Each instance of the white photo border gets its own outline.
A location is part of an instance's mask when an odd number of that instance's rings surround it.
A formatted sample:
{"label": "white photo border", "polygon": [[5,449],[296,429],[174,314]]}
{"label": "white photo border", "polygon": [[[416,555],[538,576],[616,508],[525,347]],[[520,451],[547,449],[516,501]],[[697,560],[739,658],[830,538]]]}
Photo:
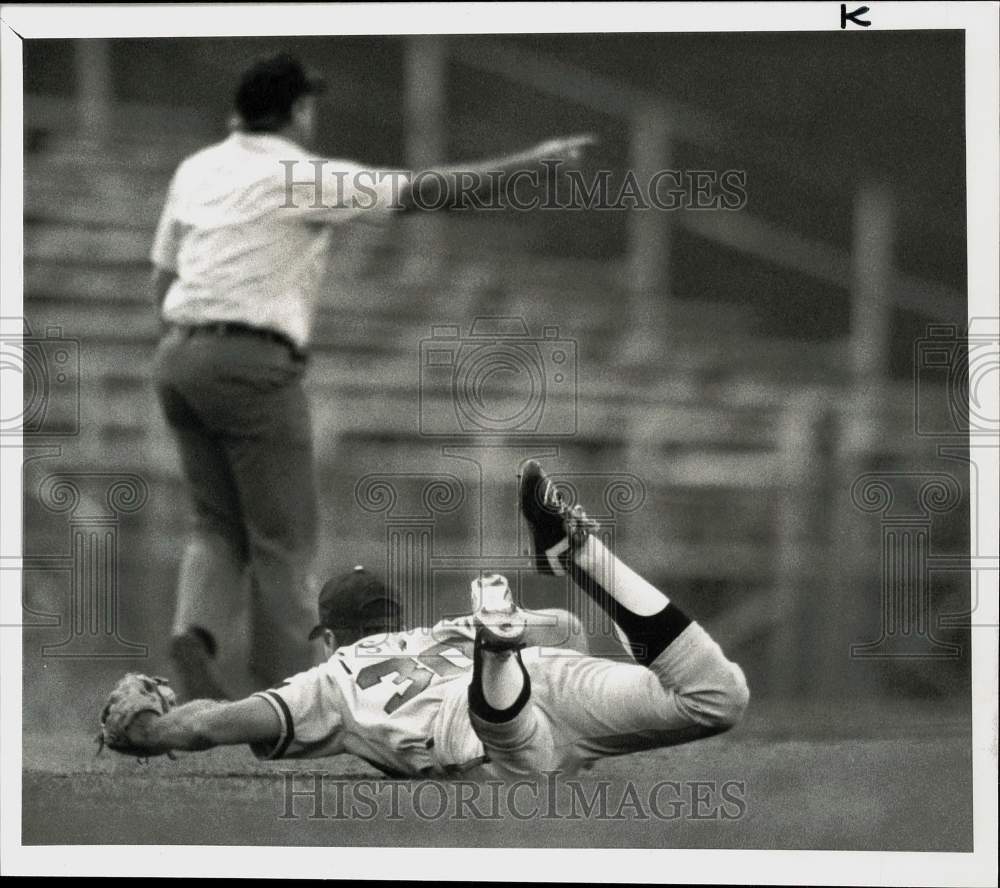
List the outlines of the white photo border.
{"label": "white photo border", "polygon": [[[997,862],[998,595],[995,575],[979,593],[978,627],[972,633],[973,684],[974,848],[973,853],[708,850],[596,850],[360,848],[260,847],[149,846],[133,847],[77,846],[21,846],[21,631],[0,627],[0,870],[5,875],[233,876],[413,879],[458,880],[481,874],[523,872],[540,881],[821,884],[996,885]],[[440,33],[767,31],[840,31],[840,3],[466,3],[44,6],[12,5],[0,7],[0,288],[3,316],[23,315],[23,111],[22,40],[37,38],[196,36],[261,36]],[[965,30],[968,265],[969,318],[999,316],[1000,168],[1000,85],[998,81],[1000,3],[870,3],[871,30],[960,29]],[[994,551],[1000,530],[997,508],[977,509],[977,501],[995,503],[1000,481],[1000,447],[972,448],[978,484],[971,505],[979,552]],[[9,437],[0,449],[2,476],[0,553],[21,552],[21,448]],[[0,625],[20,623],[21,571],[0,570]],[[14,374],[3,374],[0,399],[20,403],[23,396]]]}

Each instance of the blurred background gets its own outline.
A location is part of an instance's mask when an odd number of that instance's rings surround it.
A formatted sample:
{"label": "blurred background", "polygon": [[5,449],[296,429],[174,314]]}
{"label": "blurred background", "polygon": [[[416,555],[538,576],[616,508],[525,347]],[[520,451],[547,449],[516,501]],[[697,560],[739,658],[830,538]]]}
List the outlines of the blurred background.
{"label": "blurred background", "polygon": [[[747,204],[740,211],[563,210],[405,215],[383,228],[349,224],[337,232],[309,375],[321,485],[320,576],[359,562],[385,572],[404,594],[412,620],[423,621],[462,609],[468,577],[483,565],[505,569],[529,606],[567,605],[585,615],[597,648],[610,650],[607,627],[573,591],[527,573],[513,496],[517,462],[534,455],[599,518],[619,554],[701,620],[746,670],[755,698],[792,725],[812,706],[872,721],[964,718],[969,688],[969,371],[965,342],[966,310],[963,34],[957,31],[827,34],[673,34],[245,39],[33,40],[24,42],[25,102],[25,524],[25,728],[45,729],[71,710],[90,720],[95,704],[79,688],[101,687],[126,668],[164,672],[176,573],[189,514],[176,454],[156,404],[149,367],[161,326],[146,289],[149,246],[170,176],[184,155],[225,136],[235,78],[251,59],[286,48],[329,78],[319,115],[322,154],[414,170],[438,161],[495,156],[559,134],[592,130],[602,141],[581,168],[586,177],[609,169],[612,195],[629,169],[641,180],[662,169],[746,172]],[[496,317],[537,360],[488,377],[475,415],[462,414],[461,363],[506,347],[495,322]],[[454,344],[455,371],[427,373],[427,342]],[[552,386],[553,361],[566,359],[570,385]],[[225,650],[237,653],[245,638],[237,620]]]}

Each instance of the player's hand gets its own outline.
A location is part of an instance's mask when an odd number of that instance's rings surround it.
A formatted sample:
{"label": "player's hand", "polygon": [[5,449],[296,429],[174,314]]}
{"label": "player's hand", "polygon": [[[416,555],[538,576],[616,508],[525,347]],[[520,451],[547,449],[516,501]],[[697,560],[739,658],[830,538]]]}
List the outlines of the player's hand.
{"label": "player's hand", "polygon": [[589,147],[597,144],[599,140],[595,134],[581,134],[553,139],[542,143],[537,150],[542,159],[564,159],[570,161],[575,161],[581,159],[585,151]]}

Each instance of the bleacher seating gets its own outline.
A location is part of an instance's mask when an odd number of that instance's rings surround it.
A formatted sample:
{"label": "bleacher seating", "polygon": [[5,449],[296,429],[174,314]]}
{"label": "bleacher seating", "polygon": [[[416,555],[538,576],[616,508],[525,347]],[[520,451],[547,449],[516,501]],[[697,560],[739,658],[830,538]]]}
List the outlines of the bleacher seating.
{"label": "bleacher seating", "polygon": [[[532,333],[549,324],[578,346],[577,433],[567,440],[538,440],[561,447],[558,463],[585,472],[631,471],[647,486],[644,511],[623,518],[623,543],[640,568],[659,580],[710,585],[720,598],[706,609],[721,612],[748,590],[771,590],[785,568],[775,558],[782,506],[803,464],[819,472],[856,471],[870,455],[893,454],[897,467],[926,465],[930,444],[912,436],[911,399],[904,383],[888,388],[873,438],[841,452],[816,429],[798,437],[788,431],[800,404],[831,408],[845,383],[846,344],[763,340],[754,335],[754,318],[736,304],[665,305],[665,335],[657,352],[638,365],[623,346],[630,335],[626,293],[618,263],[505,254],[495,247],[494,224],[463,218],[449,220],[451,250],[433,281],[407,278],[407,218],[394,222],[386,234],[345,232],[321,309],[308,385],[313,407],[323,501],[325,546],[321,570],[349,560],[384,558],[383,517],[365,514],[352,499],[359,478],[377,471],[457,472],[455,459],[441,453],[442,441],[420,434],[421,397],[445,410],[453,394],[442,381],[420,388],[419,346],[436,324],[468,325],[475,316],[521,316]],[[133,472],[146,479],[151,495],[141,517],[143,556],[170,573],[188,513],[180,490],[177,458],[156,403],[149,372],[161,324],[146,292],[148,248],[174,164],[199,142],[189,135],[144,138],[138,130],[97,144],[41,128],[29,142],[25,160],[25,314],[34,336],[56,335],[79,341],[80,432],[63,440],[63,453],[44,468]],[[54,399],[47,429],[73,428],[72,403]],[[459,523],[444,521],[443,548],[458,551],[472,539]],[[799,541],[803,561],[822,561],[819,533],[811,530]],[[852,428],[850,416],[865,404],[841,406],[839,435]],[[488,475],[485,484],[507,484],[510,478]],[[516,403],[521,394],[512,387],[501,394]],[[763,621],[769,626],[783,617],[772,613]]]}

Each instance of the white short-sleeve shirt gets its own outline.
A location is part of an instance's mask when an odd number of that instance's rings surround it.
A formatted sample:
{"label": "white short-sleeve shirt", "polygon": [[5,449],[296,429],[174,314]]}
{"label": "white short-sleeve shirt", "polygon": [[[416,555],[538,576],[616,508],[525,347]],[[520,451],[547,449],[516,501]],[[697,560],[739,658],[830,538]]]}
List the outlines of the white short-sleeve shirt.
{"label": "white short-sleeve shirt", "polygon": [[401,172],[366,168],[349,161],[317,158],[295,143],[275,134],[237,133],[184,159],[174,174],[150,254],[154,264],[178,275],[166,295],[162,310],[165,321],[184,324],[237,322],[283,333],[301,347],[308,345],[327,256],[334,234],[334,225],[364,217],[385,218],[387,211],[398,207],[407,179]]}

